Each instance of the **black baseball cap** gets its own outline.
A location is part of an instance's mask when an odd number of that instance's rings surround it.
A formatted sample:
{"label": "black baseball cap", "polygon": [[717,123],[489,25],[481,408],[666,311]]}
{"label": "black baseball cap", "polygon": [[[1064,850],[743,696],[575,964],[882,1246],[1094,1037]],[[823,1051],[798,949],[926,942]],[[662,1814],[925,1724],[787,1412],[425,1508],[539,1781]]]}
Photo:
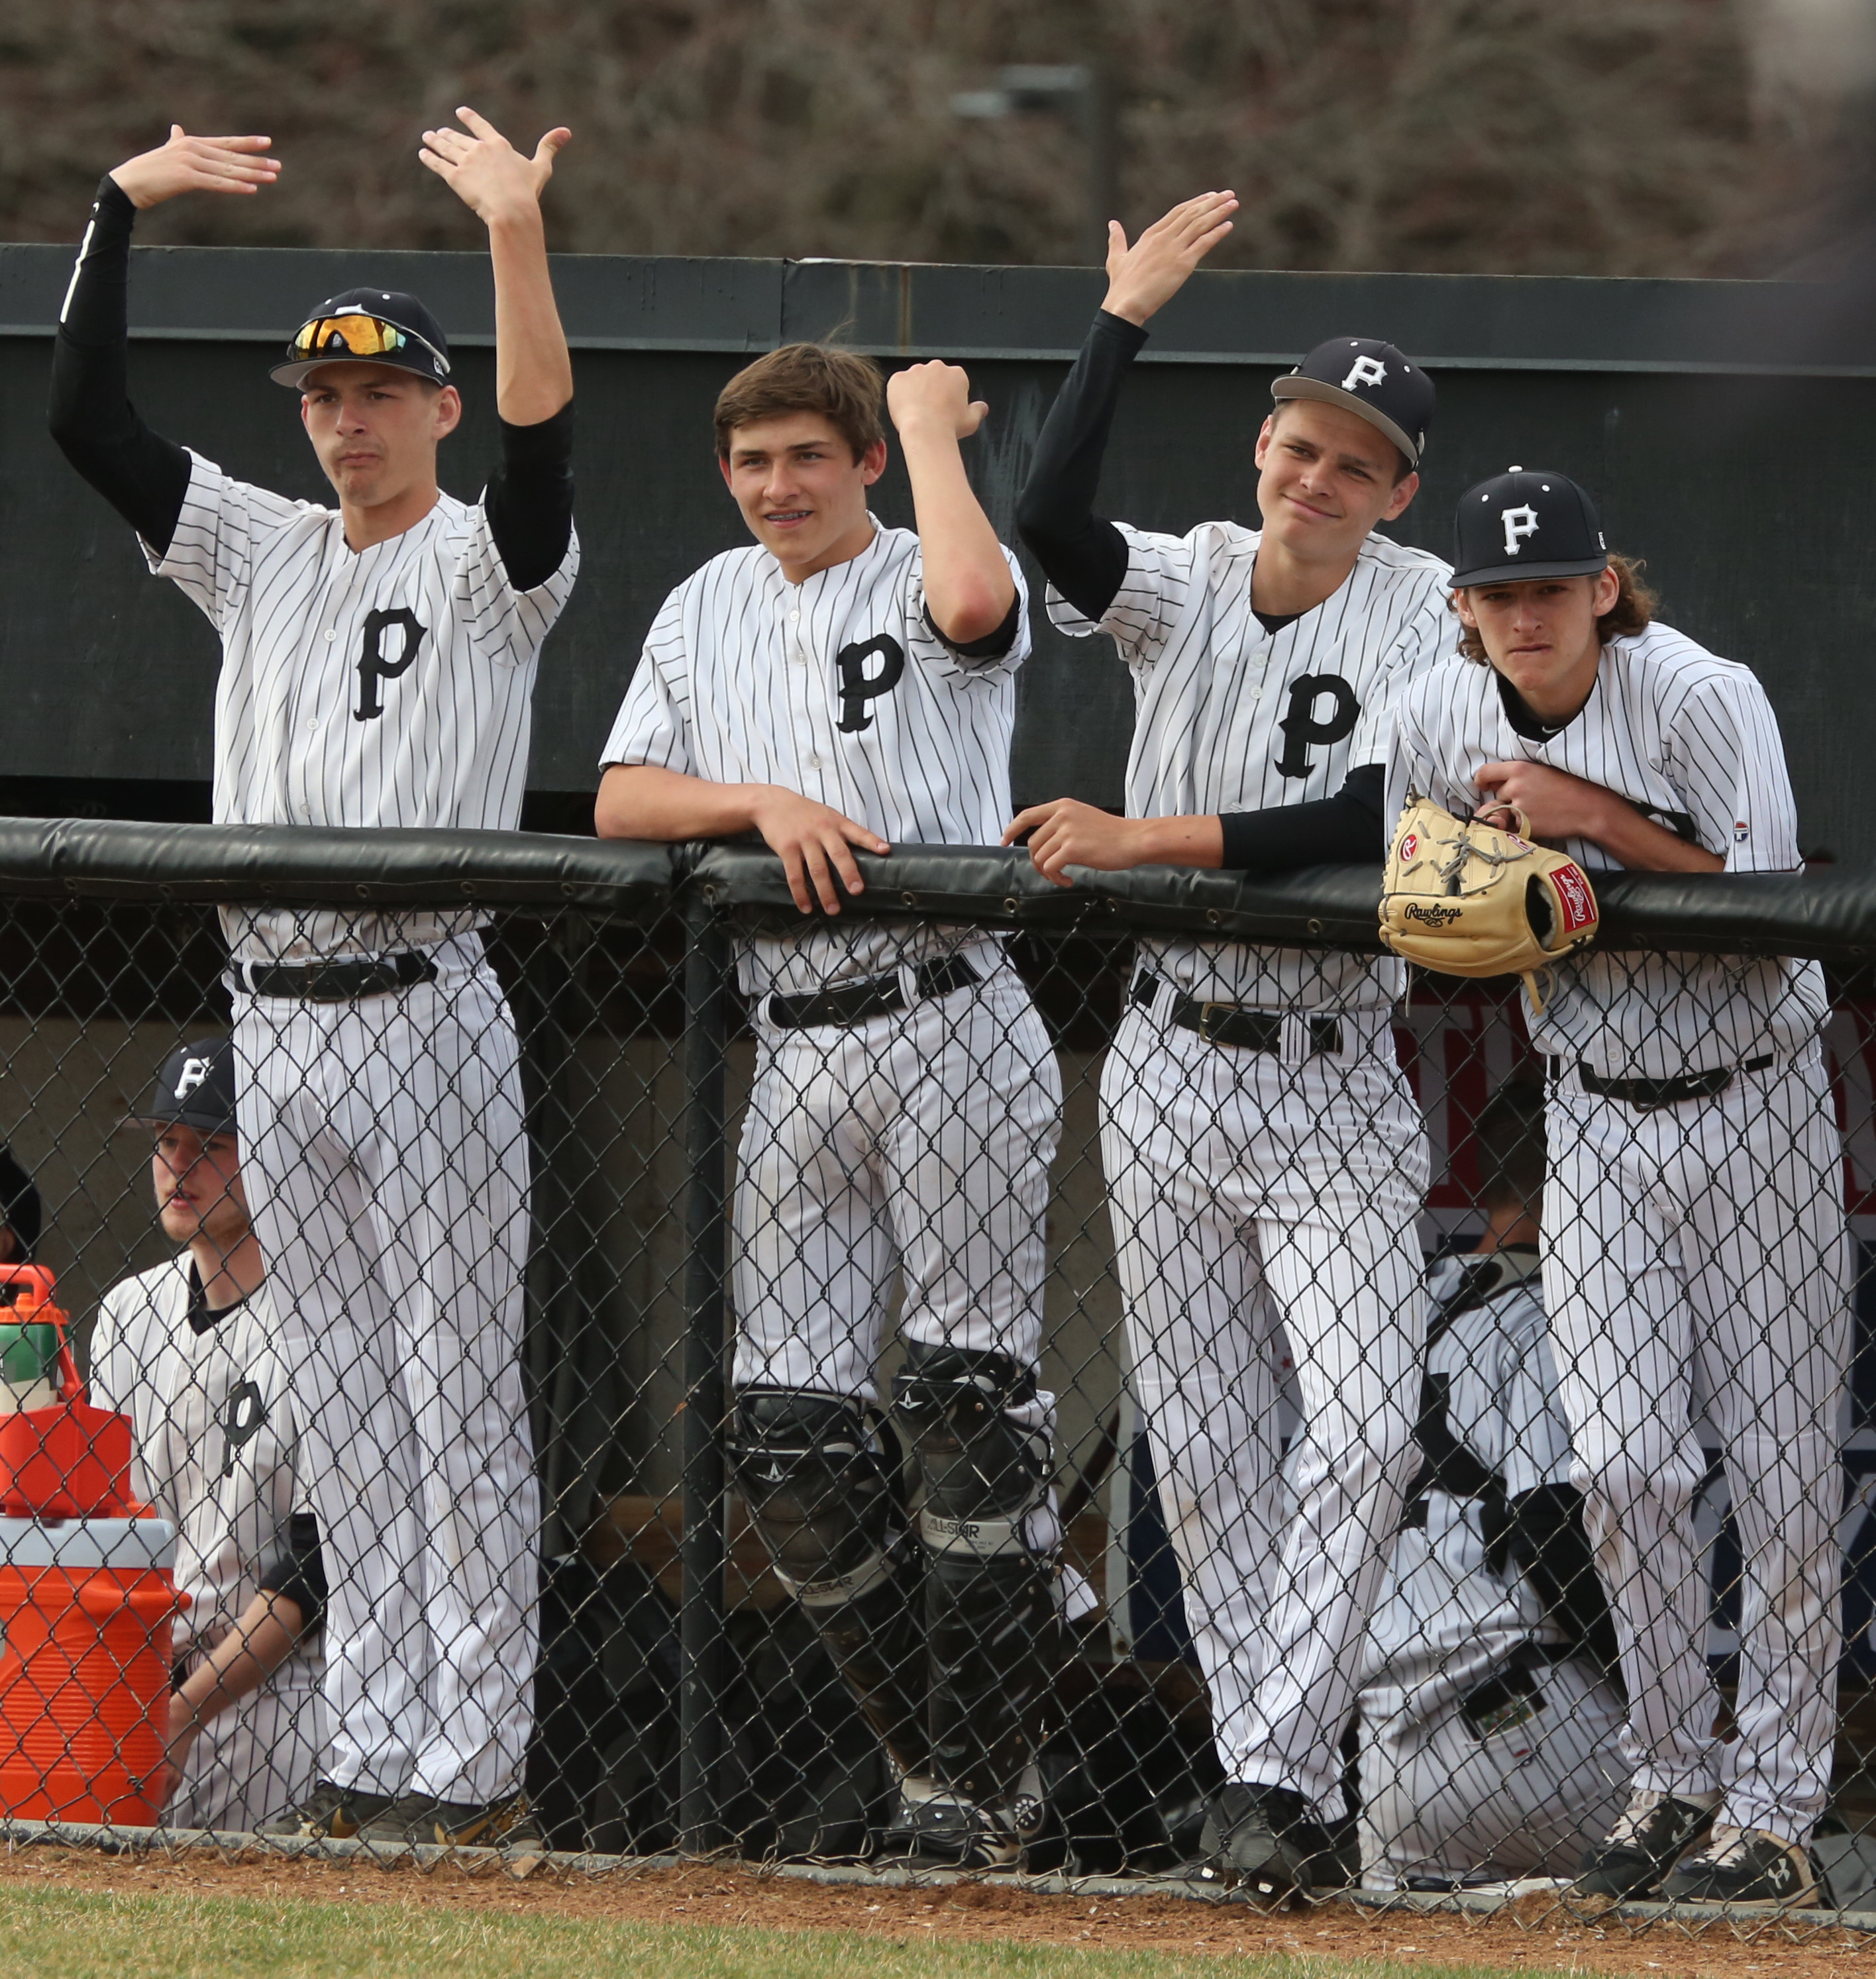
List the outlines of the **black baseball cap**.
{"label": "black baseball cap", "polygon": [[30,1258],[40,1238],[42,1221],[41,1201],[32,1180],[5,1145],[0,1145],[0,1225],[12,1230],[19,1241],[26,1258]]}
{"label": "black baseball cap", "polygon": [[150,1104],[143,1112],[130,1116],[124,1124],[157,1129],[172,1125],[185,1125],[203,1135],[236,1132],[236,1062],[231,1037],[212,1036],[182,1046],[167,1058],[156,1080]]}
{"label": "black baseball cap", "polygon": [[285,360],[272,367],[269,376],[282,386],[299,390],[310,372],[327,363],[350,361],[374,363],[407,370],[439,386],[451,383],[451,365],[446,335],[433,313],[413,294],[360,287],[328,298],[309,314],[289,343]]}
{"label": "black baseball cap", "polygon": [[1419,466],[1435,403],[1433,381],[1390,343],[1374,339],[1344,336],[1331,339],[1312,350],[1294,370],[1274,382],[1271,394],[1277,401],[1304,398],[1339,406],[1358,415],[1384,433],[1402,452],[1411,469]]}
{"label": "black baseball cap", "polygon": [[1456,587],[1593,574],[1608,567],[1609,557],[1599,519],[1587,493],[1560,472],[1513,466],[1506,472],[1477,484],[1460,497],[1456,520],[1456,556],[1452,583]]}

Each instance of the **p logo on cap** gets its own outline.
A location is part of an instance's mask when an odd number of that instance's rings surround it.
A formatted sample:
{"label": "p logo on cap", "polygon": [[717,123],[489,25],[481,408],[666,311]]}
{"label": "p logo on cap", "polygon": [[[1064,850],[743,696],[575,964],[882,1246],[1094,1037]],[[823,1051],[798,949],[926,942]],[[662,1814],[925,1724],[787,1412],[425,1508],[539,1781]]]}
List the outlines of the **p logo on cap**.
{"label": "p logo on cap", "polygon": [[1500,515],[1504,532],[1504,549],[1508,556],[1520,555],[1523,540],[1537,534],[1540,521],[1535,509],[1526,505],[1505,509]]}

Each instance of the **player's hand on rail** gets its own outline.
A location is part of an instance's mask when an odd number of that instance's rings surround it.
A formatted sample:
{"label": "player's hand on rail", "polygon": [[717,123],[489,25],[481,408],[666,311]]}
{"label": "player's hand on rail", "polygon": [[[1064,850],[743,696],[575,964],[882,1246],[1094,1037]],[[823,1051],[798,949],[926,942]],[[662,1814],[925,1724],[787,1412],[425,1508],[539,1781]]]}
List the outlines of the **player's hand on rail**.
{"label": "player's hand on rail", "polygon": [[804,913],[812,912],[816,901],[830,916],[840,910],[836,877],[848,896],[859,896],[865,886],[851,851],[854,845],[880,855],[890,852],[889,843],[868,828],[824,804],[781,787],[765,787],[751,805],[754,823],[771,850],[783,860],[794,903]]}
{"label": "player's hand on rail", "polygon": [[1064,798],[1030,807],[1019,814],[1004,834],[1003,844],[1013,844],[1028,834],[1027,847],[1037,871],[1064,888],[1073,883],[1064,870],[1071,864],[1099,870],[1122,870],[1155,863],[1215,869],[1221,864],[1223,829],[1218,815],[1139,819],[1122,818],[1080,801]]}
{"label": "player's hand on rail", "polygon": [[172,124],[167,142],[115,167],[110,176],[137,208],[147,209],[191,191],[250,195],[274,182],[280,168],[280,161],[267,155],[272,140],[264,135],[201,137],[187,135],[180,124]]}
{"label": "player's hand on rail", "polygon": [[1238,201],[1234,192],[1208,192],[1178,204],[1148,228],[1130,246],[1119,221],[1109,220],[1106,266],[1109,285],[1102,307],[1110,313],[1142,326],[1179,290],[1205,257],[1230,233]]}
{"label": "player's hand on rail", "polygon": [[532,157],[524,156],[487,120],[468,106],[459,106],[456,113],[467,133],[449,127],[424,131],[419,153],[420,161],[442,180],[488,225],[538,213],[542,192],[552,177],[555,156],[571,140],[572,132],[559,126],[542,135]]}

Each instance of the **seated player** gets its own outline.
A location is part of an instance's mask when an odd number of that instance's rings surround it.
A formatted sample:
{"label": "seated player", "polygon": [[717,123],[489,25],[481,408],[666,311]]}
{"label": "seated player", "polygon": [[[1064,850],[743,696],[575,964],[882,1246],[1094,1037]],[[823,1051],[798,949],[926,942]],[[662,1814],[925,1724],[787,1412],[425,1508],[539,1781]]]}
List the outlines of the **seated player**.
{"label": "seated player", "polygon": [[169,1707],[170,1825],[247,1832],[300,1800],[317,1778],[326,1745],[317,1629],[325,1593],[316,1527],[295,1473],[297,1427],[239,1166],[234,1056],[230,1039],[218,1036],[184,1046],[164,1062],[148,1110],[129,1123],[154,1132],[153,1182],[162,1230],[182,1248],[170,1261],[118,1283],[104,1296],[90,1344],[90,1394],[94,1404],[129,1414],[134,1430],[133,1490],[178,1530],[177,1585],[192,1600],[178,1626],[177,1666],[184,1674]]}
{"label": "seated player", "polygon": [[1417,1435],[1424,1457],[1371,1633],[1361,1700],[1361,1838],[1364,1884],[1373,1889],[1447,1888],[1520,1875],[1568,1874],[1623,1806],[1629,1769],[1617,1749],[1625,1705],[1610,1676],[1616,1659],[1612,1626],[1584,1532],[1540,1291],[1538,1222],[1546,1167],[1543,1092],[1535,1084],[1504,1086],[1481,1113],[1474,1134],[1489,1227],[1470,1255],[1441,1258],[1429,1275],[1431,1299]]}
{"label": "seated player", "polygon": [[[758,1050],[737,1178],[734,1462],[758,1530],[903,1775],[889,1848],[974,1867],[1013,1864],[1041,1822],[1029,1725],[1056,1632],[1059,1529],[1048,1492],[1055,1399],[1038,1384],[1049,1172],[1059,1129],[1062,1086],[1047,1033],[997,940],[976,930],[834,924],[817,916],[797,932],[757,935],[741,945]],[[670,840],[757,832],[784,860],[797,907],[832,916],[863,887],[853,848],[884,854],[890,841],[994,844],[1006,819],[1016,671],[1029,648],[1021,578],[972,492],[959,446],[986,413],[956,367],[933,362],[896,373],[887,393],[910,479],[918,532],[879,526],[867,503],[887,460],[878,368],[843,350],[797,343],[769,353],[730,380],[715,410],[719,466],[757,543],[718,555],[672,593],[656,620],[605,750],[596,821],[601,836]],[[925,1487],[915,1540],[900,1504],[897,1453],[876,1417],[880,1336],[897,1281],[906,1357],[893,1391]]]}
{"label": "seated player", "polygon": [[32,1259],[41,1228],[41,1207],[40,1196],[30,1176],[4,1145],[0,1145],[0,1265],[29,1263]]}
{"label": "seated player", "polygon": [[[1828,998],[1815,962],[1593,950],[1562,962],[1533,1036],[1550,1061],[1544,1294],[1596,1563],[1612,1604],[1630,1711],[1623,1749],[1634,1769],[1628,1808],[1585,1858],[1575,1888],[1581,1895],[1775,1908],[1810,1901],[1816,1885],[1806,1845],[1829,1792],[1840,1648],[1838,1425],[1850,1336],[1841,1145],[1819,1038]],[[1588,495],[1560,473],[1511,469],[1460,498],[1455,588],[1463,651],[1410,688],[1398,705],[1387,783],[1390,817],[1415,789],[1450,810],[1520,809],[1530,832],[1596,872],[1790,872],[1800,866],[1795,807],[1774,713],[1752,674],[1656,622],[1632,563],[1609,554]],[[1694,1430],[1695,1392],[1720,1441],[1744,1558],[1735,1738],[1721,1742],[1691,1517],[1705,1463]]]}

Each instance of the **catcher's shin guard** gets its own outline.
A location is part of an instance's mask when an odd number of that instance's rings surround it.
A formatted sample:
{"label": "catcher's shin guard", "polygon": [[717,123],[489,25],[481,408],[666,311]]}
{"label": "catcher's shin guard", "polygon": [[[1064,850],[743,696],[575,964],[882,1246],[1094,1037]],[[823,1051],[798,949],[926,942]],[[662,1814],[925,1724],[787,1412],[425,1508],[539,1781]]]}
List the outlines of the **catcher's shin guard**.
{"label": "catcher's shin guard", "polygon": [[1037,1706],[1061,1653],[1053,1559],[1033,1550],[1026,1528],[1046,1500],[1049,1454],[1047,1438],[1006,1413],[1035,1398],[1034,1375],[1005,1354],[913,1343],[895,1384],[895,1404],[908,1427],[925,1490],[919,1531],[927,1555],[926,1608],[931,1687],[930,1722],[933,1773],[939,1784],[979,1802],[1009,1802],[1019,1795],[1032,1755]]}
{"label": "catcher's shin guard", "polygon": [[751,1388],[738,1395],[729,1454],[736,1477],[779,1576],[802,1605],[872,1727],[901,1771],[921,1775],[930,1770],[923,1627],[919,1612],[918,1575],[898,1504],[897,1458],[858,1403],[820,1394]]}

